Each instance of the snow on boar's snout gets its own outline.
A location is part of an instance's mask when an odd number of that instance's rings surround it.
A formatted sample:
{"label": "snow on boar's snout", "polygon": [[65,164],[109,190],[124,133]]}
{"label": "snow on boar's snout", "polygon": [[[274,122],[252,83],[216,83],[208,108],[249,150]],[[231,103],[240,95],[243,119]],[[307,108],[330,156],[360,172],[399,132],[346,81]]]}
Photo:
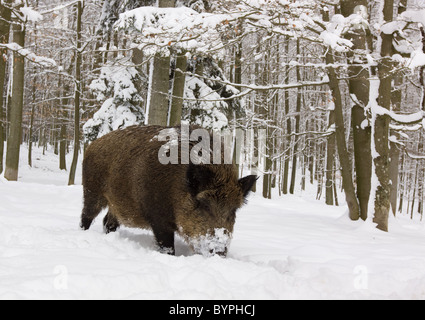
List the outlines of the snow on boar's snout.
{"label": "snow on boar's snout", "polygon": [[[160,251],[170,254],[175,254],[174,237],[175,231],[184,238],[196,253],[208,256],[216,254],[226,256],[232,235],[237,211],[243,204],[258,177],[248,176],[238,180],[236,167],[232,164],[195,164],[191,159],[186,163],[184,153],[186,144],[182,136],[180,127],[168,128],[157,126],[139,127],[135,126],[109,133],[95,141],[87,148],[83,163],[83,179],[84,203],[80,226],[86,231],[103,208],[109,208],[103,221],[105,233],[116,231],[121,225],[152,230]],[[174,137],[172,145],[180,151],[177,161],[166,163],[160,159],[166,143],[157,138],[163,130]],[[186,151],[190,152],[196,144],[191,140]],[[189,133],[194,130],[199,130],[199,127],[190,127]]]}

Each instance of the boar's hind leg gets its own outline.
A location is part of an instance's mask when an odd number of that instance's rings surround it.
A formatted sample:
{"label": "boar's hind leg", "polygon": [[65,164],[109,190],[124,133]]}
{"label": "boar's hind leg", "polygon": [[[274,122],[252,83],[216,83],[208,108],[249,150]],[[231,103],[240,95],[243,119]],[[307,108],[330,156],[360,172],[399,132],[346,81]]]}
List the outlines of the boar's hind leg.
{"label": "boar's hind leg", "polygon": [[104,229],[105,233],[115,232],[119,227],[120,225],[118,221],[114,215],[109,211],[108,212],[106,216],[105,216],[103,221]]}
{"label": "boar's hind leg", "polygon": [[92,194],[85,190],[84,195],[84,206],[82,212],[80,226],[83,230],[88,230],[90,227],[93,221],[98,215],[102,209],[106,207],[107,203],[102,197],[96,197]]}

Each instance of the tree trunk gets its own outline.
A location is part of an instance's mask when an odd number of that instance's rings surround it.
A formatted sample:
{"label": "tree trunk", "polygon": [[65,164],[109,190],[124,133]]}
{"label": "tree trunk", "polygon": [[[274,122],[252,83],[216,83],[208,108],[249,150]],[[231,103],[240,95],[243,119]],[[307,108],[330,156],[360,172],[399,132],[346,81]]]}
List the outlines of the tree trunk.
{"label": "tree trunk", "polygon": [[160,125],[165,126],[167,125],[169,104],[169,80],[170,60],[170,56],[161,56],[158,54],[154,56],[154,60],[151,66],[154,69],[149,71],[153,74],[150,85],[150,95],[148,125]]}
{"label": "tree trunk", "polygon": [[371,188],[372,161],[371,154],[371,129],[369,125],[364,126],[366,119],[364,108],[359,105],[355,105],[352,109],[352,123],[353,131],[354,153],[356,175],[357,193],[360,209],[360,215],[363,220],[367,220],[368,206]]}
{"label": "tree trunk", "polygon": [[[334,201],[333,192],[335,181],[334,181],[335,149],[335,132],[329,136],[327,140],[326,161],[326,169],[325,196],[327,205],[334,205]],[[335,126],[335,111],[331,110],[329,113],[328,128]]]}
{"label": "tree trunk", "polygon": [[185,85],[185,75],[187,64],[187,59],[185,53],[181,53],[176,55],[176,62],[174,75],[173,86],[173,90],[171,106],[169,120],[169,126],[175,126],[180,125],[181,121],[183,104],[183,100]]}
{"label": "tree trunk", "polygon": [[266,151],[264,163],[264,169],[263,186],[263,190],[262,194],[264,198],[269,199],[271,199],[272,176],[272,162],[271,158],[272,150],[272,146],[271,142],[270,133],[271,129],[267,127],[266,132]]}
{"label": "tree trunk", "polygon": [[[151,66],[154,69],[150,71],[152,75],[149,91],[150,89],[149,114],[147,122],[150,125],[158,125],[167,126],[168,122],[169,100],[170,78],[169,74],[170,72],[170,54],[162,55],[158,53],[154,56],[154,60]],[[160,8],[175,7],[175,0],[158,0],[158,5]]]}
{"label": "tree trunk", "polygon": [[[375,173],[377,179],[375,187],[375,198],[373,199],[374,215],[373,221],[377,224],[377,228],[384,231],[388,231],[388,218],[390,207],[390,190],[389,167],[389,160],[390,156],[389,149],[389,126],[390,120],[388,116],[377,113],[372,110],[373,118],[373,131],[372,138],[374,142],[374,156],[373,160]],[[392,67],[391,55],[392,49],[392,34],[387,34],[381,33],[382,44],[381,45],[381,59],[378,64],[379,90],[378,103],[380,107],[390,110],[391,101],[392,79],[391,73]],[[393,0],[385,0],[383,11],[385,23],[393,20]]]}
{"label": "tree trunk", "polygon": [[[390,141],[390,161],[389,168],[390,190],[390,197],[391,209],[394,216],[396,216],[397,208],[397,204],[399,175],[400,156],[400,152],[399,148],[396,143]],[[391,98],[392,103],[392,110],[396,112],[401,110],[401,90],[402,89],[398,88],[393,91]],[[395,75],[394,84],[396,87],[400,86],[402,81],[402,74]],[[394,130],[390,130],[390,135],[399,138],[399,134]]]}
{"label": "tree trunk", "polygon": [[33,104],[31,109],[30,122],[29,130],[28,147],[28,164],[31,168],[32,166],[32,148],[33,140],[32,142],[33,130],[34,117],[35,109],[35,94],[33,94],[34,97],[32,102]]}
{"label": "tree trunk", "polygon": [[[3,91],[5,78],[6,66],[6,59],[0,58],[0,175],[3,171],[3,162],[5,131],[5,118],[3,110]],[[9,8],[13,0],[5,0],[0,3],[0,43],[7,44],[9,41],[11,11]],[[0,57],[7,56],[7,49],[1,47],[0,52]]]}
{"label": "tree trunk", "polygon": [[[272,104],[267,97],[267,93],[261,93],[262,102],[261,103],[260,111],[262,118],[265,123],[265,130],[264,167],[263,184],[262,193],[263,197],[267,199],[271,199],[272,168],[272,164],[271,157],[272,152],[271,133],[271,128],[267,125],[271,114]],[[262,79],[263,83],[268,83],[271,78],[270,70],[271,58],[271,44],[268,40],[264,54],[264,64],[262,72]]]}
{"label": "tree trunk", "polygon": [[[392,212],[394,216],[396,216],[397,208],[397,200],[399,185],[398,181],[399,177],[400,153],[398,146],[392,142],[390,144],[390,162],[389,177],[391,182],[390,193],[390,200]],[[395,88],[392,93],[391,98],[392,110],[397,112],[401,110],[402,91],[400,87],[403,81],[403,74],[399,71],[394,78],[394,84]],[[400,0],[398,7],[398,15],[400,15],[407,10],[407,0]],[[394,130],[391,130],[389,135],[399,137],[398,133]],[[401,208],[402,206],[402,197],[400,197]],[[424,48],[423,48],[425,53],[425,46]]]}
{"label": "tree trunk", "polygon": [[[290,100],[289,99],[289,91],[285,89],[284,94],[285,115],[287,119],[286,122],[286,131],[287,137],[284,146],[285,146],[284,161],[283,171],[282,188],[282,193],[287,195],[288,191],[288,186],[289,166],[291,150],[290,145],[291,147],[291,118],[287,115],[289,115]],[[289,84],[289,79],[288,72],[289,68],[286,63],[284,71],[285,77],[285,84]],[[289,39],[286,39],[285,53],[288,54],[289,52]]]}
{"label": "tree trunk", "polygon": [[[367,217],[368,205],[371,187],[371,175],[372,159],[370,146],[371,136],[371,129],[367,122],[364,107],[367,106],[369,98],[369,75],[368,68],[359,64],[360,57],[354,53],[349,56],[349,90],[350,94],[354,96],[356,100],[352,110],[352,119],[354,150],[354,159],[356,174],[357,196],[360,208],[360,216],[364,221]],[[371,40],[369,31],[362,26],[353,25],[345,37],[353,43],[353,50],[359,50],[363,51],[372,49],[367,47]],[[346,18],[352,14],[358,13],[360,6],[366,11],[368,7],[368,0],[341,0],[341,12]]]}
{"label": "tree trunk", "polygon": [[66,170],[66,130],[67,132],[66,123],[64,117],[65,112],[63,111],[62,110],[61,115],[62,115],[60,128],[59,143],[59,169],[62,170]]}
{"label": "tree trunk", "polygon": [[[297,137],[295,137],[295,140],[293,150],[293,159],[292,164],[291,179],[290,188],[289,190],[290,194],[294,194],[295,188],[296,171],[297,167],[298,149],[298,142],[296,141]],[[295,132],[299,134],[300,128],[300,118],[302,93],[302,89],[298,87],[297,92],[296,106],[295,127]],[[300,71],[300,67],[296,65],[297,82],[301,81]],[[300,52],[300,41],[301,40],[297,39],[297,56],[299,56]]]}
{"label": "tree trunk", "polygon": [[[24,74],[25,64],[24,57],[15,51],[13,54],[13,82],[11,104],[9,134],[7,144],[5,178],[11,181],[17,181],[18,177],[19,159],[22,130],[23,97],[24,91]],[[17,23],[13,25],[13,41],[22,47],[25,45],[25,26]]]}
{"label": "tree trunk", "polygon": [[60,128],[59,141],[59,170],[66,170],[66,155],[67,149],[66,151],[67,141],[67,125],[66,121],[67,115],[67,111],[66,111],[69,101],[68,95],[70,90],[69,91],[69,86],[67,82],[63,83],[61,74],[58,78],[58,87],[60,88],[60,92],[61,96],[59,100],[59,123]]}
{"label": "tree trunk", "polygon": [[[336,195],[336,187],[335,180],[334,167],[336,162],[334,158],[335,154],[336,142],[335,133],[334,133],[327,138],[326,163],[326,167],[325,198],[326,198],[325,203],[328,205],[334,205],[334,190],[335,192],[335,203],[337,202]],[[328,124],[328,131],[332,126],[335,127],[335,109],[329,111]],[[322,13],[323,21],[329,22],[329,10],[323,10]],[[329,97],[326,98],[329,99]]]}
{"label": "tree trunk", "polygon": [[[343,115],[341,94],[337,77],[334,67],[328,67],[329,85],[333,96],[335,107],[335,131],[337,147],[341,167],[342,183],[346,198],[346,200],[349,210],[349,216],[351,220],[358,220],[360,216],[360,211],[359,206],[355,192],[352,176],[352,165],[351,165],[347,148],[345,136],[345,131]],[[330,48],[326,54],[326,63],[331,66],[334,62],[334,60]]]}
{"label": "tree trunk", "polygon": [[[235,66],[234,72],[235,70],[234,77],[234,83],[239,84],[243,83],[242,82],[242,43],[240,42],[236,44],[235,49],[235,63],[234,68]],[[237,143],[235,140],[233,153],[234,157],[234,164],[236,167],[236,171],[240,176],[240,160],[238,157],[241,153],[241,145]],[[233,112],[234,118],[233,116],[234,127],[236,131],[237,125],[237,114],[235,109]]]}
{"label": "tree trunk", "polygon": [[75,179],[76,169],[78,161],[78,157],[80,149],[80,107],[81,85],[81,74],[82,54],[81,50],[82,44],[81,38],[82,24],[82,14],[83,12],[82,1],[77,1],[77,12],[76,49],[75,58],[76,56],[75,65],[75,82],[74,105],[74,143],[73,158],[70,170],[68,185],[72,185],[75,183]]}

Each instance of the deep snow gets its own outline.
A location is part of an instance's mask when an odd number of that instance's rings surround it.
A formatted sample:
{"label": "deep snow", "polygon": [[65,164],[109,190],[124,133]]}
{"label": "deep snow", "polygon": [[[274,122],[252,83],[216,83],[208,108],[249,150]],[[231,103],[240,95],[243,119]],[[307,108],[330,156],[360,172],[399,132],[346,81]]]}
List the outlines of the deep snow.
{"label": "deep snow", "polygon": [[27,150],[23,149],[19,182],[9,182],[0,177],[0,299],[302,299],[425,299],[425,224],[402,216],[390,219],[390,233],[379,232],[371,222],[350,222],[345,207],[329,207],[314,198],[308,191],[298,196],[285,196],[271,200],[264,200],[258,195],[250,196],[249,203],[238,212],[234,235],[227,258],[195,256],[181,239],[177,239],[176,256],[170,256],[156,252],[153,237],[149,231],[124,228],[115,233],[104,235],[100,216],[89,231],[81,231],[78,226],[82,202],[82,185],[66,187],[67,173],[56,170],[57,158],[51,154],[34,156],[34,169],[24,166]]}

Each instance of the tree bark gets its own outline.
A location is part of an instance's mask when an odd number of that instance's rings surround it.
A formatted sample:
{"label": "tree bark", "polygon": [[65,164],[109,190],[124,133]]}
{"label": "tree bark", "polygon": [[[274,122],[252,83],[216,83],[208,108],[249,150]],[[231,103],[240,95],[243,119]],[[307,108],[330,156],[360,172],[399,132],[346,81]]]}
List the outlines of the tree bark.
{"label": "tree bark", "polygon": [[[390,207],[390,190],[389,167],[390,160],[389,145],[389,128],[390,120],[388,116],[377,113],[374,116],[375,120],[373,124],[374,128],[373,132],[373,136],[375,151],[375,155],[373,159],[376,177],[378,181],[375,187],[374,212],[373,222],[377,223],[377,228],[383,231],[388,231],[388,218]],[[380,107],[390,110],[391,101],[392,79],[391,73],[392,67],[391,53],[392,51],[392,34],[387,34],[381,33],[382,44],[381,45],[381,59],[378,64],[379,90],[378,103]],[[384,21],[390,23],[393,19],[393,0],[385,0],[383,9]]]}
{"label": "tree bark", "polygon": [[[360,217],[366,221],[371,187],[372,159],[370,145],[371,147],[371,129],[367,122],[364,108],[367,106],[369,98],[369,74],[368,69],[364,66],[358,65],[361,57],[354,52],[349,57],[349,93],[354,96],[356,100],[352,109],[352,120],[354,148],[354,158],[356,174],[357,196],[360,208]],[[347,33],[345,37],[353,43],[353,50],[368,51],[368,46],[371,42],[370,32],[362,25],[353,25]],[[368,10],[368,0],[341,0],[341,12],[346,18],[354,13],[361,14],[365,14],[366,12],[361,12],[360,7],[364,10]]]}
{"label": "tree bark", "polygon": [[[328,137],[327,141],[326,152],[326,171],[325,194],[325,203],[328,205],[334,205],[334,190],[336,189],[334,169],[334,166],[336,162],[334,158],[335,154],[336,142],[335,133]],[[328,128],[329,130],[332,126],[335,127],[335,109],[329,111],[328,122]],[[329,10],[323,10],[322,13],[323,21],[328,22],[330,18],[329,15]]]}
{"label": "tree bark", "polygon": [[[24,57],[20,54],[14,51],[13,56],[13,82],[11,103],[9,135],[7,141],[6,164],[4,177],[10,181],[17,181],[18,179],[19,157],[22,132],[23,97],[24,91],[24,74],[25,64]],[[22,47],[25,45],[25,26],[17,23],[13,25],[13,41]]]}
{"label": "tree bark", "polygon": [[[3,110],[3,91],[5,78],[6,66],[6,62],[5,58],[7,54],[7,49],[1,47],[0,52],[0,175],[3,171],[3,158],[4,152],[5,130],[5,118]],[[0,43],[7,44],[9,41],[11,12],[10,7],[13,0],[6,0],[0,3]]]}
{"label": "tree bark", "polygon": [[[151,95],[150,93],[148,124],[150,125],[158,125],[167,126],[168,122],[169,103],[170,75],[169,77],[170,69],[170,57],[169,53],[165,55],[159,53],[154,56],[154,60],[152,65],[153,69],[151,83],[149,83]],[[175,6],[175,0],[158,0],[158,5],[160,8],[173,7]]]}
{"label": "tree bark", "polygon": [[[400,155],[400,151],[398,147],[395,143],[391,142],[390,145],[390,160],[389,177],[391,182],[390,193],[390,200],[392,212],[395,217],[397,210],[398,185],[399,175]],[[403,78],[403,74],[399,71],[394,78],[394,89],[391,98],[392,110],[397,112],[401,110],[401,106],[402,94],[400,86],[402,85]],[[398,7],[398,16],[407,10],[407,0],[400,0]],[[395,130],[391,130],[389,135],[399,136]],[[402,205],[402,197],[400,197],[401,207]],[[425,47],[424,50],[425,53]]]}
{"label": "tree bark", "polygon": [[[285,116],[287,117],[286,124],[286,130],[287,138],[284,145],[285,146],[284,163],[283,169],[282,190],[283,195],[288,193],[288,185],[289,167],[291,148],[290,149],[291,143],[291,118],[287,115],[289,115],[289,108],[290,104],[289,95],[289,91],[285,89],[284,94]],[[289,79],[288,72],[289,68],[287,64],[285,64],[285,70],[284,68],[285,78],[285,84],[289,84]],[[288,54],[289,52],[289,40],[287,37],[285,48],[285,53]]]}
{"label": "tree bark", "polygon": [[[400,152],[399,148],[396,143],[390,141],[390,161],[389,168],[390,190],[390,197],[391,209],[394,216],[396,216],[397,209],[397,205],[399,175],[400,156]],[[397,87],[400,86],[402,82],[402,74],[397,74],[394,78],[394,84],[397,88],[393,90],[391,98],[392,110],[396,112],[401,110],[401,89]],[[394,130],[390,130],[390,135],[399,138],[399,134]]]}
{"label": "tree bark", "polygon": [[[298,154],[297,156],[298,148],[298,143],[295,139],[295,141],[293,149],[293,155],[291,175],[291,181],[289,190],[290,194],[294,194],[295,188],[296,171],[297,167],[297,162]],[[295,131],[297,134],[300,130],[300,118],[302,93],[302,89],[298,87],[297,92],[296,106],[295,127]],[[301,82],[300,68],[299,66],[296,66],[297,82]],[[301,40],[297,39],[297,57],[300,53],[300,41]],[[297,139],[297,137],[294,138]]]}
{"label": "tree bark", "polygon": [[77,1],[77,20],[76,41],[75,80],[74,107],[74,142],[73,159],[71,164],[68,185],[72,185],[75,184],[75,179],[76,169],[78,161],[78,157],[80,149],[80,107],[81,85],[81,74],[82,54],[81,50],[82,44],[81,38],[82,24],[82,14],[83,12],[82,1]]}
{"label": "tree bark", "polygon": [[181,121],[183,104],[183,100],[185,85],[185,73],[187,65],[187,59],[185,54],[181,53],[176,55],[176,62],[174,75],[172,99],[170,111],[170,115],[169,126],[175,126],[180,125]]}
{"label": "tree bark", "polygon": [[[335,149],[335,133],[329,136],[327,140],[326,161],[326,173],[325,192],[325,196],[326,200],[325,201],[327,205],[334,205],[334,201],[333,192],[335,181],[334,181]],[[328,127],[335,126],[335,111],[332,110],[329,112]]]}
{"label": "tree bark", "polygon": [[[267,199],[271,199],[272,168],[271,153],[272,155],[271,133],[271,129],[268,125],[268,122],[270,119],[272,104],[267,97],[267,93],[261,93],[262,101],[260,110],[262,118],[265,123],[264,129],[265,129],[264,167],[263,184],[262,193],[263,197]],[[271,44],[268,40],[264,54],[264,63],[262,73],[262,79],[263,83],[268,83],[271,78],[270,70],[271,58]]]}
{"label": "tree bark", "polygon": [[[358,220],[360,216],[360,210],[356,195],[352,176],[351,165],[347,149],[345,135],[345,131],[343,115],[341,94],[335,69],[332,67],[328,67],[329,84],[335,104],[335,132],[337,147],[341,168],[342,182],[347,204],[349,209],[349,216],[351,220]],[[326,63],[331,66],[334,62],[334,60],[330,48],[326,54]]]}
{"label": "tree bark", "polygon": [[[377,223],[377,228],[383,231],[388,231],[388,216],[390,208],[390,190],[389,167],[390,162],[389,137],[389,129],[390,119],[387,115],[376,112],[372,109],[372,124],[373,128],[372,132],[373,146],[373,161],[374,169],[377,180],[374,186],[374,192],[375,196],[373,200],[372,198],[374,211],[373,222]],[[391,71],[393,66],[392,61],[390,56],[392,51],[392,34],[381,33],[381,58],[378,64],[379,89],[377,102],[379,106],[390,111],[391,101],[392,78]],[[383,11],[385,23],[393,20],[394,0],[385,0]]]}
{"label": "tree bark", "polygon": [[30,119],[29,131],[28,146],[28,164],[31,168],[32,166],[32,150],[33,140],[32,142],[33,130],[34,118],[36,102],[35,96],[36,86],[36,79],[33,79],[32,98],[32,103]]}
{"label": "tree bark", "polygon": [[353,133],[354,155],[356,175],[357,193],[360,209],[360,215],[363,220],[367,220],[368,206],[371,188],[372,161],[371,152],[371,129],[369,125],[364,125],[366,120],[365,111],[363,107],[359,105],[355,105],[352,109],[352,121]]}
{"label": "tree bark", "polygon": [[59,100],[60,109],[59,111],[60,119],[59,124],[60,122],[59,146],[59,170],[67,170],[66,166],[67,138],[67,120],[66,122],[67,114],[67,108],[70,99],[67,97],[70,91],[69,86],[66,82],[62,84],[62,77],[60,74],[59,77],[58,85],[61,89],[60,88],[61,97]]}

